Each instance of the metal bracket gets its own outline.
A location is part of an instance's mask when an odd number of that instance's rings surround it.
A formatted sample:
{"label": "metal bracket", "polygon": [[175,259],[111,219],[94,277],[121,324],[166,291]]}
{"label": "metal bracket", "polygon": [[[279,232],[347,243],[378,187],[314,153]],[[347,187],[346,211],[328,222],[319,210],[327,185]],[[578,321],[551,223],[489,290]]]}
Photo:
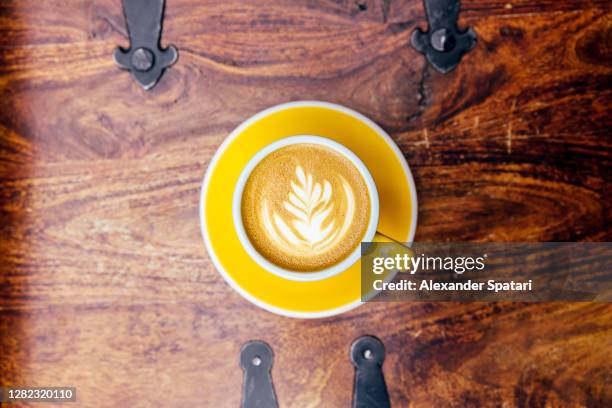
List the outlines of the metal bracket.
{"label": "metal bracket", "polygon": [[175,63],[178,57],[178,51],[172,44],[163,50],[160,46],[165,0],[123,0],[123,8],[128,32],[130,39],[130,47],[126,49],[122,47],[117,47],[114,52],[114,58],[119,67],[130,71],[135,79],[140,83],[145,90],[153,88],[163,73],[165,69]]}
{"label": "metal bracket", "polygon": [[351,346],[350,355],[351,360],[355,368],[355,376],[353,398],[353,408],[390,408],[390,401],[386,385],[382,371],[382,366],[385,356],[384,344],[377,338],[373,336],[363,336],[354,341]]}
{"label": "metal bracket", "polygon": [[454,69],[459,63],[463,55],[472,49],[476,43],[477,38],[473,29],[469,27],[465,30],[459,30],[457,23],[459,15],[460,5],[460,0],[424,0],[429,29],[425,32],[419,28],[413,31],[411,39],[412,46],[425,55],[428,61],[440,72],[444,74]]}
{"label": "metal bracket", "polygon": [[272,382],[270,371],[273,364],[273,352],[269,345],[262,341],[251,341],[244,344],[240,353],[240,364],[244,372],[243,394],[242,399],[241,408],[278,408],[278,405]]}

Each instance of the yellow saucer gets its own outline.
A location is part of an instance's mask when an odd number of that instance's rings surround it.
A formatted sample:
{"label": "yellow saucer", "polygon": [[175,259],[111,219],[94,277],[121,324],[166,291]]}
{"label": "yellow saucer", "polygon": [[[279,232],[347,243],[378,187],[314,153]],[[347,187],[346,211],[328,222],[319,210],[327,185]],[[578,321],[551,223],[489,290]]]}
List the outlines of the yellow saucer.
{"label": "yellow saucer", "polygon": [[380,207],[377,241],[386,241],[385,236],[400,242],[412,242],[417,223],[417,197],[411,172],[401,152],[388,135],[376,124],[361,114],[342,106],[324,102],[307,101],[282,104],[263,111],[250,118],[233,131],[216,152],[209,166],[203,181],[200,202],[200,219],[202,234],[211,259],[225,280],[241,295],[256,305],[274,313],[290,317],[311,318],[331,316],[351,309],[361,304],[361,288],[360,261],[340,274],[324,280],[305,282],[286,280],[262,269],[243,249],[233,226],[232,213],[232,199],[235,185],[242,170],[254,154],[267,145],[281,138],[296,135],[313,135],[327,137],[344,145],[356,154],[366,165],[375,181],[379,193]]}

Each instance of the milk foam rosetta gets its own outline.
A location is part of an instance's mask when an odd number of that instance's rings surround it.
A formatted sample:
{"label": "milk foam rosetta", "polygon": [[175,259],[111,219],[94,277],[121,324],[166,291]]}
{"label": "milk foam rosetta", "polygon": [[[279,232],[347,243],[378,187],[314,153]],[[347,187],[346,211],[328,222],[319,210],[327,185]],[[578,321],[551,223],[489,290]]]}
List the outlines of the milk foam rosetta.
{"label": "milk foam rosetta", "polygon": [[308,272],[324,269],[339,262],[352,253],[361,241],[366,231],[370,215],[369,193],[362,175],[349,159],[330,148],[310,143],[301,143],[280,148],[264,158],[254,169],[247,180],[243,194],[241,211],[243,223],[249,240],[258,252],[272,263],[289,270]]}

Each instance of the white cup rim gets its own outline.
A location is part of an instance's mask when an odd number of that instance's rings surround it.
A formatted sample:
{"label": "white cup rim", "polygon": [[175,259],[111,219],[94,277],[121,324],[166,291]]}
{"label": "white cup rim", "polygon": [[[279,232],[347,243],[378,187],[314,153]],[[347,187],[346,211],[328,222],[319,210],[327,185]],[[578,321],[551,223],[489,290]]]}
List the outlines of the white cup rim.
{"label": "white cup rim", "polygon": [[316,281],[326,279],[336,275],[347,269],[358,261],[361,255],[360,245],[349,255],[341,261],[323,270],[311,272],[298,272],[283,268],[269,261],[254,248],[248,237],[242,221],[241,209],[242,197],[246,182],[254,168],[267,156],[280,148],[295,144],[307,143],[323,145],[340,153],[349,160],[359,171],[366,183],[370,201],[370,218],[362,242],[370,242],[374,237],[378,226],[379,216],[379,197],[375,182],[368,169],[358,156],[345,146],[331,139],[319,136],[309,135],[297,135],[283,138],[265,146],[254,155],[243,169],[238,179],[234,192],[232,204],[232,215],[235,229],[242,246],[253,260],[266,270],[282,278],[295,281]]}

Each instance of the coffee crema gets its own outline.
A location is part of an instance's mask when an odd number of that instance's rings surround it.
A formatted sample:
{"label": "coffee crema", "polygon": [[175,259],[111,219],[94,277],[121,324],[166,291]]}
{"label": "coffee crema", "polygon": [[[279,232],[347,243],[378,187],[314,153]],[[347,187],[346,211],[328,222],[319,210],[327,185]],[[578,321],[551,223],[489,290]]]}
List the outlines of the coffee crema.
{"label": "coffee crema", "polygon": [[283,147],[269,154],[253,169],[246,182],[241,203],[241,215],[246,234],[254,248],[267,260],[285,269],[302,272],[312,272],[328,268],[348,257],[359,245],[365,234],[370,218],[370,198],[366,182],[357,168],[348,158],[331,148],[312,143],[300,143]]}

